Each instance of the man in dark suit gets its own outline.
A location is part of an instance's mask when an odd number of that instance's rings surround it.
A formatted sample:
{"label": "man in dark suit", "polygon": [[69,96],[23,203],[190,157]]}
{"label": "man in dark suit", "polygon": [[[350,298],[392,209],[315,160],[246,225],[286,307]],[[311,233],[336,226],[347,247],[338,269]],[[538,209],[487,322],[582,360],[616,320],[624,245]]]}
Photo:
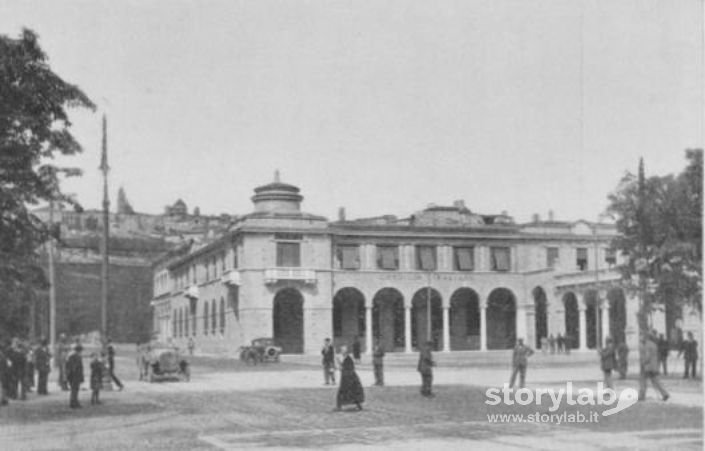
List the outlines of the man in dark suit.
{"label": "man in dark suit", "polygon": [[114,372],[115,368],[115,360],[114,362],[116,352],[111,340],[112,339],[108,339],[107,344],[108,368],[109,374],[114,383],[117,385],[119,390],[123,390],[124,387],[121,381],[117,377]]}
{"label": "man in dark suit", "polygon": [[40,395],[47,395],[48,393],[47,387],[48,377],[50,370],[50,364],[51,354],[48,348],[48,343],[46,339],[42,338],[40,344],[36,349],[34,354],[35,362],[35,366],[38,373],[37,393]]}
{"label": "man in dark suit", "polygon": [[325,385],[329,385],[332,380],[332,384],[336,385],[335,376],[335,351],[333,346],[332,346],[330,338],[326,338],[321,352],[322,356],[322,364],[324,373],[324,377]]}
{"label": "man in dark suit", "polygon": [[520,379],[519,384],[519,388],[524,388],[525,382],[526,369],[528,364],[528,357],[533,355],[534,351],[530,348],[524,345],[523,339],[518,339],[517,344],[514,349],[513,353],[512,362],[513,369],[510,380],[509,386],[513,389],[517,374],[519,374]]}
{"label": "man in dark suit", "polygon": [[684,340],[682,344],[680,353],[682,353],[684,357],[685,365],[685,369],[684,378],[688,378],[689,376],[695,379],[696,375],[696,367],[698,356],[697,345],[697,341],[694,340],[693,332],[687,332],[687,340]]}
{"label": "man in dark suit", "polygon": [[640,386],[638,397],[639,401],[644,401],[647,387],[647,381],[650,380],[653,386],[660,394],[664,402],[669,398],[669,394],[660,383],[658,376],[658,349],[656,343],[657,337],[647,332],[642,335],[641,341],[640,352],[641,359]]}
{"label": "man in dark suit", "polygon": [[379,341],[377,341],[374,348],[373,353],[373,365],[374,369],[375,385],[380,386],[384,386],[383,365],[383,361],[385,354],[385,352]]}
{"label": "man in dark suit", "polygon": [[420,392],[422,396],[429,397],[433,397],[432,389],[433,373],[433,366],[435,366],[435,362],[433,360],[431,350],[433,345],[433,341],[427,341],[422,347],[419,354],[419,359],[417,369],[421,375],[422,381]]}
{"label": "man in dark suit", "polygon": [[84,381],[84,375],[82,357],[81,353],[83,347],[79,344],[75,344],[72,351],[69,355],[66,362],[66,378],[70,388],[70,408],[80,408],[81,406],[78,400],[78,393],[81,385]]}

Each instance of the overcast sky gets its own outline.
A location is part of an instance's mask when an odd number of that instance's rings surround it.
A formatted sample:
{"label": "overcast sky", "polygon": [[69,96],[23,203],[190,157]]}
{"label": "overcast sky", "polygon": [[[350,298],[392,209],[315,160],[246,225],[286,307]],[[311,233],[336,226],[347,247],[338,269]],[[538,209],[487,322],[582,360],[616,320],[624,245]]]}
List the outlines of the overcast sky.
{"label": "overcast sky", "polygon": [[0,34],[18,36],[23,26],[36,31],[55,71],[68,81],[78,85],[100,106],[97,113],[74,113],[74,132],[84,146],[84,154],[69,161],[85,170],[84,177],[64,184],[87,209],[100,206],[100,114],[108,114],[111,195],[122,185],[137,211],[158,213],[178,198],[206,213],[250,213],[252,188],[271,181],[276,168],[284,181],[298,185],[305,196],[303,210],[336,218],[338,206],[346,206],[349,218],[393,213],[403,217],[432,203],[447,205],[461,198],[471,210],[482,213],[509,212],[519,222],[554,209],[557,219],[594,219],[606,206],[606,197],[627,169],[635,172],[640,155],[644,157],[648,174],[679,172],[685,164],[684,148],[703,147],[703,1],[621,0],[353,1],[233,0],[213,1],[50,1],[5,0],[0,3]]}

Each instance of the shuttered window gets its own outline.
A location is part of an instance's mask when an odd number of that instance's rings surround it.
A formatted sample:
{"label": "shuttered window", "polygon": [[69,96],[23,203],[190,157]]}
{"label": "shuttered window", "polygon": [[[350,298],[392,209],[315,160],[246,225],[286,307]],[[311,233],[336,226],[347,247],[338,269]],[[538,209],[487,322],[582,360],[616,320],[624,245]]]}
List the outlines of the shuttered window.
{"label": "shuttered window", "polygon": [[377,246],[377,260],[378,268],[388,270],[394,270],[398,269],[399,264],[398,253],[398,246]]}
{"label": "shuttered window", "polygon": [[454,257],[455,269],[459,271],[474,271],[474,247],[454,247]]}
{"label": "shuttered window", "polygon": [[510,248],[506,247],[491,247],[491,269],[494,271],[509,271],[511,266],[510,253]]}
{"label": "shuttered window", "polygon": [[583,271],[587,270],[588,264],[588,252],[587,248],[576,248],[576,264],[579,270]]}
{"label": "shuttered window", "polygon": [[339,246],[338,251],[338,256],[340,263],[341,269],[351,270],[360,269],[359,246],[353,245],[345,245],[343,246]]}
{"label": "shuttered window", "polygon": [[559,261],[559,248],[555,247],[548,247],[546,250],[546,268],[554,268],[558,265]]}
{"label": "shuttered window", "polygon": [[436,250],[435,246],[416,246],[417,264],[417,269],[427,271],[432,271],[436,269]]}
{"label": "shuttered window", "polygon": [[300,267],[300,243],[282,242],[277,242],[277,266],[282,267]]}

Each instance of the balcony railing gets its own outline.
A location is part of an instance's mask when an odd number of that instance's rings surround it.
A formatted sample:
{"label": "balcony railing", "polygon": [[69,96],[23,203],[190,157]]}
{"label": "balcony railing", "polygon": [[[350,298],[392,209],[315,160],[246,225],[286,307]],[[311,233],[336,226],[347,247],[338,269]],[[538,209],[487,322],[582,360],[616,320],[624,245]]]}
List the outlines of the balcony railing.
{"label": "balcony railing", "polygon": [[308,284],[316,284],[316,274],[315,270],[298,268],[272,268],[265,270],[265,283],[269,284],[272,283],[276,283],[282,280],[289,280],[301,281]]}
{"label": "balcony railing", "polygon": [[186,289],[184,293],[186,297],[191,298],[198,299],[199,297],[199,287],[196,285],[191,285]]}
{"label": "balcony railing", "polygon": [[221,280],[224,284],[229,285],[237,285],[237,286],[241,285],[241,281],[240,272],[236,270],[230,270],[222,276]]}

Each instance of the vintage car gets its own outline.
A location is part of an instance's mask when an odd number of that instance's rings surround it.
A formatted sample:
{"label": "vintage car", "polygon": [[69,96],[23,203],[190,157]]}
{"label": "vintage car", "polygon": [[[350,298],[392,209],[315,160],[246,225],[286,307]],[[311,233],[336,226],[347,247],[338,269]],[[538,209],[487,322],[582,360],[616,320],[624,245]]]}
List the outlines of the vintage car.
{"label": "vintage car", "polygon": [[181,356],[178,348],[170,346],[153,346],[147,351],[146,359],[147,363],[146,375],[149,382],[153,382],[158,380],[175,379],[186,381],[190,381],[190,370],[188,362]]}
{"label": "vintage car", "polygon": [[251,341],[251,346],[242,346],[240,349],[240,359],[249,364],[254,364],[271,361],[274,362],[279,362],[282,348],[276,345],[275,341],[271,338],[258,338]]}

